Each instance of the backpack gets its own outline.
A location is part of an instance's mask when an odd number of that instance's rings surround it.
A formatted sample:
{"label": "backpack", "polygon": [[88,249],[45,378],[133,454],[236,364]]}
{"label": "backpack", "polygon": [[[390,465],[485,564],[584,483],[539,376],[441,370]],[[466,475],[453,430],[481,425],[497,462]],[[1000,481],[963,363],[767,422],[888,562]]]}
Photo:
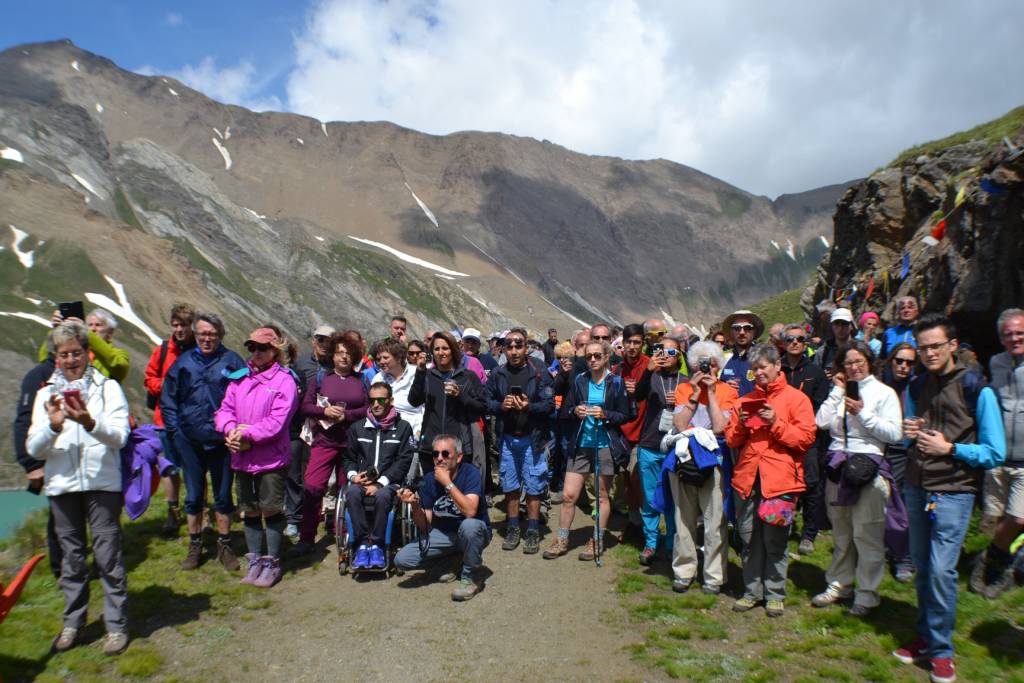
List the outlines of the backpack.
{"label": "backpack", "polygon": [[[165,374],[163,366],[168,352],[169,341],[167,339],[161,343],[158,367],[161,378],[163,378]],[[155,410],[159,403],[159,396],[155,396],[147,392],[146,397],[146,404],[149,409]]]}

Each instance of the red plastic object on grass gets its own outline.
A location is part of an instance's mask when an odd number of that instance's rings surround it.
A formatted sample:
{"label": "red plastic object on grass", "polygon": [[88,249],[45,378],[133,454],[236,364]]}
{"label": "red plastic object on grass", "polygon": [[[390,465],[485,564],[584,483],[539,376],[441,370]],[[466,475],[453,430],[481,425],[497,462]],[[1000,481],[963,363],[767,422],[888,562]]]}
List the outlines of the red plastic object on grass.
{"label": "red plastic object on grass", "polygon": [[3,622],[8,614],[19,598],[22,591],[27,583],[29,577],[37,564],[44,558],[44,554],[39,554],[30,559],[21,569],[11,583],[6,586],[0,585],[4,592],[0,596],[0,622]]}

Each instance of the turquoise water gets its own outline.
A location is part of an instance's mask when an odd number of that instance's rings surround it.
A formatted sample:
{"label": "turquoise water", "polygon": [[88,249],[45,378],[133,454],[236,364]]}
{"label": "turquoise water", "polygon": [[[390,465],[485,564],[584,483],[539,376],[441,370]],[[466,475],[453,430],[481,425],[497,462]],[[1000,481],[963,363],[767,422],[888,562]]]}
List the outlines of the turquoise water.
{"label": "turquoise water", "polygon": [[44,495],[33,495],[22,489],[21,491],[0,491],[0,539],[12,533],[25,517],[32,511],[44,508],[48,505],[48,498]]}

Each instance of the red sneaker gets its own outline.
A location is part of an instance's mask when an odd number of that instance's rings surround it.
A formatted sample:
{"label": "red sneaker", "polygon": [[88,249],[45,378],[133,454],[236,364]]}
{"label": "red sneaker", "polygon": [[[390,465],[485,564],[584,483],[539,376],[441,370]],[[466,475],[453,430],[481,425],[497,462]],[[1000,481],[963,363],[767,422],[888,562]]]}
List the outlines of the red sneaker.
{"label": "red sneaker", "polygon": [[927,642],[920,636],[908,645],[903,646],[897,649],[892,652],[893,656],[905,664],[912,664],[917,661],[924,659],[926,655],[925,651],[927,647]]}
{"label": "red sneaker", "polygon": [[934,683],[953,683],[956,679],[955,666],[952,658],[932,658],[931,665],[930,682]]}

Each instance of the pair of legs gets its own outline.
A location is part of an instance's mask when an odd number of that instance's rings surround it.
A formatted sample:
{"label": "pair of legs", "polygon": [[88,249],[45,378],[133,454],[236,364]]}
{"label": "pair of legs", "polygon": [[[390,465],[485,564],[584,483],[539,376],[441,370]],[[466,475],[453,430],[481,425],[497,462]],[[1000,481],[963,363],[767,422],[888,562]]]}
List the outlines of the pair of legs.
{"label": "pair of legs", "polygon": [[235,477],[239,506],[244,518],[245,534],[247,549],[250,556],[262,556],[264,541],[266,541],[266,557],[279,558],[282,544],[285,521],[283,512],[287,469],[281,468],[257,473],[237,472]]}
{"label": "pair of legs", "polygon": [[526,496],[527,517],[535,527],[539,521],[541,496],[547,488],[548,468],[544,451],[535,449],[530,435],[521,436],[503,435],[501,445],[500,482],[506,501],[506,508],[509,526],[518,526],[520,493],[525,489]]}
{"label": "pair of legs", "polygon": [[[375,545],[383,548],[387,531],[388,515],[394,503],[396,489],[390,486],[378,489],[373,496],[367,496],[365,487],[351,484],[345,489],[345,508],[351,521],[351,527],[350,532],[355,545]],[[367,507],[373,511],[373,521],[371,526],[367,517]]]}
{"label": "pair of legs", "polygon": [[751,532],[749,542],[745,542],[742,554],[744,588],[744,597],[755,601],[766,600],[774,600],[783,601],[785,597],[785,585],[788,566],[788,553],[787,544],[791,526],[778,526],[765,523],[757,512],[761,500],[760,487],[756,486],[750,497],[742,502],[740,517],[749,519]]}
{"label": "pair of legs", "polygon": [[586,480],[594,471],[594,458],[600,457],[600,474],[598,483],[598,519],[601,530],[606,530],[611,510],[610,493],[615,471],[609,448],[601,449],[578,447],[571,461],[568,465],[563,486],[563,499],[559,521],[559,536],[567,538],[574,518],[576,505]]}
{"label": "pair of legs", "polygon": [[341,452],[334,448],[315,445],[311,447],[309,460],[304,474],[302,512],[302,522],[300,530],[300,541],[310,547],[314,543],[320,516],[320,509],[323,498],[327,491],[331,473],[335,474],[339,483],[346,481],[342,466]]}
{"label": "pair of legs", "polygon": [[291,461],[288,468],[288,474],[285,485],[285,513],[287,523],[298,528],[301,524],[303,516],[303,497],[304,475],[310,456],[310,446],[300,439],[296,438],[290,441]]}
{"label": "pair of legs", "polygon": [[685,483],[677,476],[671,475],[669,479],[674,505],[673,511],[675,536],[672,558],[673,579],[688,583],[694,579],[698,569],[698,555],[696,541],[698,519],[703,519],[704,531],[703,547],[704,563],[703,581],[706,588],[720,587],[725,583],[728,546],[726,542],[728,527],[724,511],[725,488],[721,469],[716,466],[712,475],[700,487]]}
{"label": "pair of legs", "polygon": [[829,481],[826,485],[826,499],[832,524],[834,545],[831,563],[825,575],[829,590],[843,597],[848,596],[856,583],[854,604],[873,609],[881,603],[878,588],[885,574],[885,514],[888,497],[892,495],[887,481],[879,474],[874,480],[860,488],[858,500],[855,504],[847,506],[837,506],[833,504],[838,497],[839,485]]}
{"label": "pair of legs", "polygon": [[164,453],[164,457],[168,460],[175,466],[175,470],[171,472],[168,476],[162,478],[162,483],[168,507],[176,510],[179,506],[180,497],[181,479],[180,472],[182,465],[170,439],[168,439],[165,430],[161,429],[157,431]]}
{"label": "pair of legs", "polygon": [[230,515],[234,508],[231,493],[233,473],[230,467],[230,454],[222,444],[211,449],[204,448],[204,444],[192,441],[180,433],[175,433],[172,443],[173,447],[181,461],[186,487],[185,509],[190,537],[194,539],[202,532],[202,511],[206,504],[206,487],[208,474],[213,488],[215,517],[218,536],[222,539],[228,538],[230,528]]}
{"label": "pair of legs", "polygon": [[431,528],[428,535],[429,540],[424,551],[418,541],[414,541],[401,548],[396,555],[394,560],[396,567],[405,571],[420,569],[436,564],[440,559],[460,554],[462,558],[462,580],[479,581],[479,570],[482,565],[482,553],[491,540],[491,530],[484,521],[473,518],[468,518],[461,521],[456,529],[446,530]]}
{"label": "pair of legs", "polygon": [[985,476],[984,491],[984,511],[986,516],[998,520],[991,546],[1008,553],[1011,545],[1024,529],[1024,466],[1005,465],[987,471]]}
{"label": "pair of legs", "polygon": [[[662,477],[662,467],[666,454],[658,450],[639,447],[637,451],[637,464],[635,470],[639,478],[642,491],[642,504],[640,512],[643,526],[644,546],[653,550],[659,548],[661,512],[655,509],[652,504],[654,493]],[[665,543],[668,549],[672,549],[676,535],[676,514],[670,510],[666,510],[664,515],[666,528]],[[670,477],[670,481],[678,477]]]}

